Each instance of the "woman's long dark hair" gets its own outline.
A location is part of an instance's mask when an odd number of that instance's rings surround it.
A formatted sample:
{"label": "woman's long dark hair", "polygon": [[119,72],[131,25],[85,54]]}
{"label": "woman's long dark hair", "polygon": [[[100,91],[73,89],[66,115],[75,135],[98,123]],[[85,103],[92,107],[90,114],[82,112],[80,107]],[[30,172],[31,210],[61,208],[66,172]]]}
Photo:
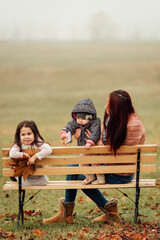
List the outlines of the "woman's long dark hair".
{"label": "woman's long dark hair", "polygon": [[25,120],[25,121],[20,122],[17,127],[15,135],[14,144],[17,144],[20,148],[22,150],[20,139],[20,130],[24,127],[30,128],[32,131],[34,135],[34,140],[32,144],[33,146],[34,144],[38,147],[39,147],[44,143],[44,139],[43,138],[40,134],[36,124],[34,121]]}
{"label": "woman's long dark hair", "polygon": [[[118,90],[111,93],[110,93],[109,97],[109,101],[108,105],[109,109],[109,114],[105,113],[107,112],[105,110],[104,116],[103,127],[106,133],[106,144],[109,144],[111,149],[114,153],[114,155],[116,155],[116,151],[120,148],[124,141],[126,137],[127,131],[127,125],[130,114],[134,113],[135,111],[133,106],[132,103],[130,95],[125,91],[123,90]],[[107,126],[106,125],[106,120],[109,115],[109,120]]]}

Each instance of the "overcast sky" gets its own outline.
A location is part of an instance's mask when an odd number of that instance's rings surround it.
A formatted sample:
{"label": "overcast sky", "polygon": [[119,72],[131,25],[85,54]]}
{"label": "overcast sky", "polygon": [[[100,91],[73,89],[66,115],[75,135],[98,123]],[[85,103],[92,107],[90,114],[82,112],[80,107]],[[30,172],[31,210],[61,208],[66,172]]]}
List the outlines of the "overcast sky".
{"label": "overcast sky", "polygon": [[[71,40],[69,39],[78,40],[90,40],[93,36],[93,29],[95,30],[95,34],[100,35],[102,31],[108,31],[109,35],[113,35],[113,38],[120,40],[130,40],[134,39],[141,40],[160,40],[160,0],[0,0],[0,40],[10,39],[25,40],[37,40],[35,39],[44,40]],[[107,20],[110,24],[106,26],[103,22],[105,18],[100,16],[108,16]],[[94,28],[95,24],[99,24],[100,33]],[[102,38],[107,36],[102,34]]]}

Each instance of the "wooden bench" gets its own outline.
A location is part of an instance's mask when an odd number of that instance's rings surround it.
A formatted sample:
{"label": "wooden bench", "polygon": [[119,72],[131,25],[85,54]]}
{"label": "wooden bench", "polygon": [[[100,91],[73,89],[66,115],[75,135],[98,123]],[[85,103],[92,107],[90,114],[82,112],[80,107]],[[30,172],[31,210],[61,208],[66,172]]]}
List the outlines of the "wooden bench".
{"label": "wooden bench", "polygon": [[[89,150],[85,150],[84,147],[52,147],[53,151],[51,155],[46,158],[42,160],[37,162],[36,165],[48,165],[43,168],[37,168],[33,175],[47,175],[48,177],[51,175],[83,174],[106,173],[135,173],[135,178],[132,182],[127,184],[123,184],[85,185],[82,184],[82,181],[69,181],[61,180],[49,181],[48,185],[42,186],[21,186],[21,177],[19,177],[18,182],[13,182],[7,180],[3,187],[3,190],[19,190],[19,210],[17,222],[17,226],[19,223],[20,217],[23,224],[23,206],[25,194],[25,190],[30,190],[35,189],[39,190],[41,189],[45,190],[50,189],[81,189],[92,188],[107,189],[130,188],[136,188],[135,205],[135,210],[134,223],[137,223],[140,188],[156,187],[156,179],[147,179],[140,177],[140,173],[149,173],[156,172],[156,167],[157,145],[137,145],[133,146],[122,146],[118,151],[116,157],[112,154],[108,146],[94,146]],[[9,156],[9,148],[2,149],[3,161],[3,176],[8,177],[13,176],[14,170],[10,168],[9,164],[11,160],[8,156]],[[84,163],[95,164],[101,164],[105,163],[106,165],[95,166],[71,167],[67,167],[67,165],[72,164],[86,164]],[[31,155],[36,154],[34,149],[34,153],[30,150],[24,150]],[[61,178],[65,179],[65,175]]]}

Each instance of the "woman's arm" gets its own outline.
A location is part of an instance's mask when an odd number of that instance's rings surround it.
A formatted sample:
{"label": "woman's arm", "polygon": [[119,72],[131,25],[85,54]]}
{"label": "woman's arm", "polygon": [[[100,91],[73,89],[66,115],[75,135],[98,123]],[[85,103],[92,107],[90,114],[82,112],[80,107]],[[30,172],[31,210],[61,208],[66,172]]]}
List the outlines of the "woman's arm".
{"label": "woman's arm", "polygon": [[98,118],[92,123],[91,127],[90,132],[89,138],[88,136],[87,142],[89,142],[93,144],[94,145],[100,140],[101,134],[101,123],[100,118]]}
{"label": "woman's arm", "polygon": [[[81,129],[80,128],[76,130],[74,136],[77,141],[78,139],[79,138],[81,133]],[[88,140],[86,139],[89,138],[91,133],[87,128],[85,133],[86,137],[87,137],[85,140],[87,141]],[[101,133],[101,137],[100,140],[94,145],[101,146],[99,145],[104,145],[102,141],[102,135]]]}
{"label": "woman's arm", "polygon": [[77,141],[79,137],[80,137],[81,133],[81,128],[79,128],[75,131],[74,136],[74,137]]}
{"label": "woman's arm", "polygon": [[[102,141],[102,139],[101,137],[100,140],[94,145],[99,146],[104,145]],[[88,139],[91,133],[87,128],[85,134],[87,137]],[[102,137],[102,135],[100,136]],[[87,139],[86,138],[86,140],[87,140]]]}

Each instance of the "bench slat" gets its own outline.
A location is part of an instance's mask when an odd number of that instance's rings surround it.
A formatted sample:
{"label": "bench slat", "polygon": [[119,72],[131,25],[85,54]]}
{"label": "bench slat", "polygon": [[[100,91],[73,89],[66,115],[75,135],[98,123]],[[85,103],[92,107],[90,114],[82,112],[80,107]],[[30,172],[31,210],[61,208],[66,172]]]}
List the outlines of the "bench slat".
{"label": "bench slat", "polygon": [[[37,161],[36,165],[57,165],[80,164],[99,163],[110,163],[112,160],[112,163],[136,163],[137,159],[137,156],[135,155],[122,155],[115,157],[112,155],[108,156],[107,154],[106,156],[102,155],[93,155],[92,156],[88,155],[89,156],[66,156],[52,157],[48,157],[41,160]],[[3,158],[3,166],[9,166],[10,160],[10,158]]]}
{"label": "bench slat", "polygon": [[[101,189],[106,189],[125,188],[135,188],[136,186],[136,182],[134,179],[131,183],[125,184],[113,184],[95,185],[90,184],[88,185],[84,185],[83,186],[82,181],[52,181],[47,184],[48,185],[42,186],[22,186],[22,189],[27,190],[36,190],[41,189],[45,190],[50,189],[89,189],[87,188],[94,189],[98,188]],[[140,186],[141,188],[150,187],[155,187],[155,185],[156,179],[140,179]],[[8,182],[3,186],[3,190],[18,190],[18,184],[16,183]]]}
{"label": "bench slat", "polygon": [[[32,174],[35,175],[57,175],[76,174],[92,174],[97,173],[95,174],[102,173],[135,173],[136,171],[136,165],[118,165],[114,166],[94,166],[87,167],[89,166],[83,167],[56,167],[40,168],[36,169],[36,171]],[[155,172],[156,170],[156,165],[144,165],[140,167],[140,172]],[[13,169],[3,169],[3,176],[13,176],[14,172]]]}
{"label": "bench slat", "polygon": [[[91,150],[85,150],[84,147],[79,147],[74,146],[76,147],[65,147],[67,148],[61,147],[53,147],[53,154],[89,154],[89,153],[93,154],[100,153],[98,154],[105,153],[111,153],[110,148],[109,146],[95,146],[91,148],[89,149]],[[149,145],[144,145],[126,146],[122,146],[120,147],[122,148],[118,149],[117,154],[120,153],[137,153],[137,149],[140,148],[141,148],[141,152],[157,152],[157,145],[155,144],[150,145],[148,144]]]}
{"label": "bench slat", "polygon": [[[97,159],[97,155],[87,156],[70,156],[48,157],[41,160],[37,161],[36,165],[57,165],[76,164],[86,164],[91,163],[91,162],[95,164],[98,163],[98,164],[103,163],[110,163],[112,160],[112,163],[136,163],[137,161],[137,155],[133,154],[134,155],[129,155],[125,154],[127,155],[119,155],[115,157],[112,155],[108,156],[110,155],[98,155],[98,157]],[[143,154],[145,155],[141,155],[141,163],[155,163],[156,161],[156,154]],[[8,166],[9,166],[10,160],[10,158],[3,158],[3,167]]]}
{"label": "bench slat", "polygon": [[[108,146],[95,146],[91,148],[88,150],[84,149],[84,147],[76,146],[72,146],[74,147],[52,147],[52,150],[54,155],[57,154],[93,154],[100,153],[98,154],[105,153],[111,153],[110,151],[110,147]],[[155,144],[147,144],[149,145],[144,145],[126,146],[121,146],[121,148],[117,151],[117,155],[119,153],[136,153],[138,148],[141,148],[141,152],[157,152],[157,145]],[[3,148],[2,151],[2,156],[9,156],[9,154],[10,148]],[[28,150],[27,150],[23,152],[28,152]],[[35,152],[38,151],[37,149]]]}
{"label": "bench slat", "polygon": [[[154,182],[157,180],[155,179],[141,179],[138,181],[145,182]],[[67,180],[50,180],[47,185],[50,184],[55,183],[59,183],[57,182],[61,181],[65,182]],[[14,185],[18,183],[16,182],[10,181],[6,181],[6,184],[10,184]],[[72,183],[77,183],[77,181],[82,182],[79,180],[72,180]],[[136,177],[131,181],[134,182],[136,181]]]}

